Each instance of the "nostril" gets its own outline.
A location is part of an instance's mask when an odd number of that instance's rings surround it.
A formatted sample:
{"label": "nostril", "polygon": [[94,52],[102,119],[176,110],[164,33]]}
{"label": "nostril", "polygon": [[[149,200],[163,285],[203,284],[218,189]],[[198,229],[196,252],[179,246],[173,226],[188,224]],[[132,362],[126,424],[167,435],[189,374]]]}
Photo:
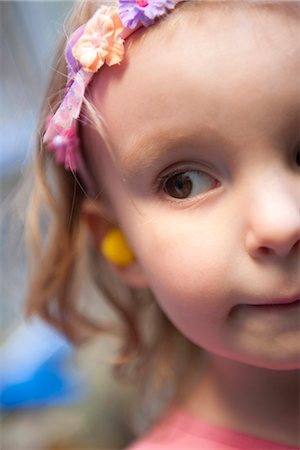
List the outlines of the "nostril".
{"label": "nostril", "polygon": [[258,249],[260,256],[268,256],[273,253],[275,253],[281,256],[285,256],[288,254],[296,254],[300,247],[300,242],[298,239],[293,245],[288,247],[284,245],[280,247],[279,245],[261,246]]}
{"label": "nostril", "polygon": [[261,254],[266,256],[270,254],[271,251],[270,248],[266,247],[267,246],[264,246],[260,247],[260,252]]}
{"label": "nostril", "polygon": [[299,249],[300,247],[300,240],[299,240],[296,242],[295,243],[292,248],[292,251],[295,251]]}

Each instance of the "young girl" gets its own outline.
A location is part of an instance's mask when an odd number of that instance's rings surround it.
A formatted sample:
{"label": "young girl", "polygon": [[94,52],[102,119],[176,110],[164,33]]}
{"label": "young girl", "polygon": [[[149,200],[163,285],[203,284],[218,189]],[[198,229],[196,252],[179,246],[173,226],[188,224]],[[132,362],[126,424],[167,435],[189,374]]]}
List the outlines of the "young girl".
{"label": "young girl", "polygon": [[[107,5],[85,2],[75,7],[57,57],[41,120],[41,141],[36,157],[36,184],[29,213],[29,227],[35,259],[28,297],[29,313],[36,312],[62,330],[74,341],[79,342],[95,330],[116,332],[122,341],[118,368],[143,386],[143,393],[157,389],[165,396],[164,407],[149,430],[129,448],[136,450],[165,449],[278,449],[299,448],[299,385],[300,347],[299,318],[300,296],[299,248],[300,230],[299,148],[300,66],[300,6],[298,2],[232,1],[120,0]],[[118,326],[110,326],[88,313],[89,297],[78,301],[86,244],[89,266],[97,287],[106,297],[118,317]]]}

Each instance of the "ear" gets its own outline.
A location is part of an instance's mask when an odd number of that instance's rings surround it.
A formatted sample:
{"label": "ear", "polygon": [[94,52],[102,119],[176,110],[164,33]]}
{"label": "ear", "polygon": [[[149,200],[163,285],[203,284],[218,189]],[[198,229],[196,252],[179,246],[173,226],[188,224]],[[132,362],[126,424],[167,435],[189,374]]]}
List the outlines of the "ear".
{"label": "ear", "polygon": [[[83,202],[81,212],[81,219],[86,226],[90,233],[95,246],[99,254],[99,258],[104,256],[100,255],[101,249],[100,250],[101,244],[106,234],[111,227],[117,225],[117,221],[107,206],[96,200],[90,199],[85,199]],[[120,266],[110,261],[106,260],[107,265],[109,265],[112,271],[116,273],[119,278],[127,285],[132,288],[146,288],[149,286],[140,264],[137,259],[125,266],[124,265]]]}

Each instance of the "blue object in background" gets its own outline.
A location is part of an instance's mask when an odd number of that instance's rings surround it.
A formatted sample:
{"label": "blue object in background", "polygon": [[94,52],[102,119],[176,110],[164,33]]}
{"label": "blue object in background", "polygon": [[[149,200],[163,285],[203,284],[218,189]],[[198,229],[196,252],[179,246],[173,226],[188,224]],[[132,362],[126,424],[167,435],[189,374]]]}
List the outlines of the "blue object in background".
{"label": "blue object in background", "polygon": [[78,401],[82,399],[86,392],[85,384],[82,376],[74,363],[74,349],[55,329],[36,318],[29,322],[22,324],[5,342],[0,348],[0,365],[1,369],[0,382],[0,408],[8,410],[23,408],[31,408],[62,404]]}
{"label": "blue object in background", "polygon": [[[53,69],[52,62],[54,43],[64,32],[64,18],[72,6],[72,1],[55,2],[51,1],[35,2],[14,1],[16,2],[0,2],[1,30],[1,55],[4,62],[1,66],[0,101],[0,188],[23,169],[31,160],[31,154],[37,137],[36,133],[37,119],[48,76]],[[84,382],[73,361],[74,351],[68,342],[58,333],[37,318],[30,322],[22,324],[0,347],[0,408],[5,409],[34,407],[75,401],[84,394]],[[2,250],[3,242],[6,243],[8,226],[1,217],[0,240],[1,259],[0,264],[0,307],[1,313],[0,324],[2,329],[16,315],[21,316],[22,305],[17,315],[16,306],[21,300],[22,290],[16,274],[16,267],[23,271],[23,262],[19,257]]]}

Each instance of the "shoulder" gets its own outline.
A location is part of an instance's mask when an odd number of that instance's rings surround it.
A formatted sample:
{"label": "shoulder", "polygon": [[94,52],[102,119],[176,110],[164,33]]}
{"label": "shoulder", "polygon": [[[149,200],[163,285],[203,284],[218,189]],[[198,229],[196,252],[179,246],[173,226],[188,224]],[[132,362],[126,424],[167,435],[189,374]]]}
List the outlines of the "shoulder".
{"label": "shoulder", "polygon": [[145,435],[130,445],[126,450],[166,450],[172,448],[173,450],[192,449],[227,450],[251,450],[255,449],[274,450],[297,450],[296,448],[269,441],[256,437],[248,435],[213,424],[192,416],[180,410],[169,410]]}
{"label": "shoulder", "polygon": [[158,450],[173,447],[174,439],[174,432],[177,432],[174,420],[175,417],[173,412],[168,411],[142,436],[135,441],[128,447],[124,450]]}
{"label": "shoulder", "polygon": [[146,434],[134,442],[124,450],[165,450],[170,448],[180,450],[187,448],[191,449],[196,448],[212,448],[207,446],[207,441],[200,436],[202,435],[194,431],[194,425],[188,420],[187,416],[183,415],[180,411],[170,409],[154,424]]}

